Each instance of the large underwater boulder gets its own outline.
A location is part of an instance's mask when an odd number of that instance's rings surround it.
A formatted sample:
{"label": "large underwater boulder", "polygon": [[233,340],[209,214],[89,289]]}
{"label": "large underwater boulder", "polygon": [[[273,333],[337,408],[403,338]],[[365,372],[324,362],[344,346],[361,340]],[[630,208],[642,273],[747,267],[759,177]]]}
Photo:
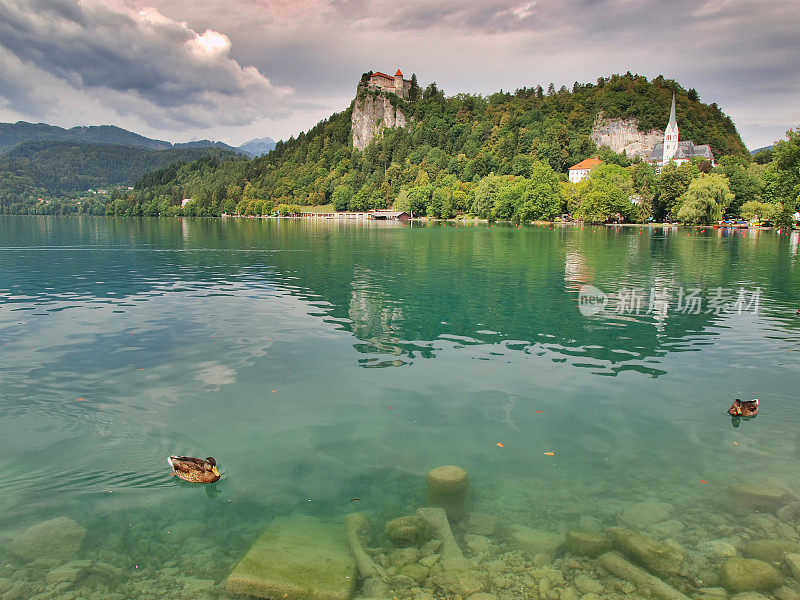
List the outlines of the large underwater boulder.
{"label": "large underwater boulder", "polygon": [[769,591],[781,584],[783,579],[779,571],[769,564],[760,560],[734,557],[725,561],[720,568],[720,578],[725,588],[732,592]]}
{"label": "large underwater boulder", "polygon": [[564,545],[567,550],[575,554],[595,557],[608,551],[611,547],[611,540],[604,532],[585,529],[572,529],[567,532]]}
{"label": "large underwater boulder", "polygon": [[284,600],[347,600],[352,594],[356,578],[356,567],[347,545],[342,527],[325,523],[314,517],[298,515],[276,518],[256,541],[246,555],[235,567],[228,577],[226,587],[229,592],[263,598],[276,598]]}
{"label": "large underwater boulder", "polygon": [[620,522],[623,526],[638,530],[646,529],[649,526],[667,520],[670,516],[674,509],[672,505],[665,503],[649,501],[630,504],[621,510],[618,516]]}
{"label": "large underwater boulder", "polygon": [[394,544],[399,547],[419,546],[426,538],[428,534],[427,528],[423,520],[417,515],[401,517],[388,521],[385,529],[385,533]]}
{"label": "large underwater boulder", "polygon": [[647,536],[620,527],[612,527],[605,530],[613,542],[614,547],[627,555],[650,572],[662,577],[677,575],[685,558],[685,551],[674,541],[659,542]]}
{"label": "large underwater boulder", "polygon": [[727,492],[733,502],[734,508],[740,512],[763,511],[774,512],[786,503],[786,492],[779,487],[758,481],[744,480],[731,483],[727,488]]}
{"label": "large underwater boulder", "polygon": [[86,534],[86,529],[80,526],[74,520],[64,517],[60,517],[40,523],[29,528],[11,544],[10,550],[16,555],[26,560],[45,559],[54,559],[65,561],[76,558]]}
{"label": "large underwater boulder", "polygon": [[553,559],[564,542],[564,534],[556,533],[544,530],[535,529],[522,525],[514,525],[511,529],[511,545],[517,550],[531,557],[540,554],[546,555],[549,559]]}
{"label": "large underwater boulder", "polygon": [[790,553],[796,553],[800,552],[800,544],[789,540],[769,539],[750,540],[744,545],[743,552],[745,557],[752,558],[768,562],[778,563],[783,561],[785,556]]}

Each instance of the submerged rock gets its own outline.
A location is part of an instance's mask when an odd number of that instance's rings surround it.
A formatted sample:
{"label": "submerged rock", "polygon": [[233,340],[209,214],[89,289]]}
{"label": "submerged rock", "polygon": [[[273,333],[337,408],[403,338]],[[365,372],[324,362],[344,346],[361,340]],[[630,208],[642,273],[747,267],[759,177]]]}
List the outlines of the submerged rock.
{"label": "submerged rock", "polygon": [[449,465],[434,469],[427,474],[427,486],[430,491],[440,495],[449,497],[462,495],[466,491],[468,478],[467,473],[464,469],[453,465]]}
{"label": "submerged rock", "polygon": [[612,540],[614,547],[618,549],[652,573],[664,577],[678,574],[685,557],[685,551],[674,541],[658,542],[647,536],[623,528],[613,527],[606,530]]}
{"label": "submerged rock", "polygon": [[92,566],[92,562],[87,560],[82,560],[78,561],[73,561],[49,571],[46,576],[46,582],[49,584],[58,584],[67,583],[74,584],[78,582],[86,576]]}
{"label": "submerged rock", "polygon": [[800,593],[791,588],[786,586],[782,586],[772,591],[772,595],[778,600],[800,600]]}
{"label": "submerged rock", "polygon": [[428,530],[424,521],[419,516],[413,515],[394,519],[388,522],[385,529],[385,533],[394,544],[399,547],[419,546],[428,536]]}
{"label": "submerged rock", "polygon": [[342,528],[325,523],[314,517],[295,515],[276,518],[229,575],[226,586],[228,591],[263,598],[281,598],[287,600],[347,600],[352,593],[356,578],[355,564],[347,546]]}
{"label": "submerged rock", "polygon": [[792,523],[800,521],[800,501],[793,501],[777,510],[776,514],[778,518],[787,523]]}
{"label": "submerged rock", "polygon": [[575,554],[595,557],[607,551],[611,548],[611,539],[604,532],[591,530],[579,529],[573,529],[566,533],[564,544],[566,549]]}
{"label": "submerged rock", "polygon": [[499,521],[498,517],[481,513],[469,513],[464,520],[460,524],[463,531],[488,537],[493,536],[496,532]]}
{"label": "submerged rock", "polygon": [[697,549],[710,559],[718,559],[732,557],[737,555],[737,550],[733,545],[723,540],[705,540],[697,544]]}
{"label": "submerged rock", "polygon": [[485,590],[486,582],[484,575],[478,572],[467,570],[449,570],[436,573],[431,576],[431,582],[436,586],[448,592],[468,596]]}
{"label": "submerged rock", "polygon": [[466,600],[496,600],[496,597],[494,595],[489,593],[480,592],[470,595]]}
{"label": "submerged rock", "polygon": [[787,553],[796,553],[800,552],[800,544],[788,540],[766,539],[760,540],[753,540],[746,543],[743,549],[744,556],[761,560],[767,562],[782,562]]}
{"label": "submerged rock", "polygon": [[794,553],[790,553],[785,555],[785,564],[792,576],[800,581],[800,554]]}
{"label": "submerged rock", "polygon": [[642,502],[628,505],[619,513],[619,520],[621,524],[634,529],[644,529],[648,526],[668,519],[674,510],[673,506],[667,503],[653,502]]}
{"label": "submerged rock", "polygon": [[598,562],[602,568],[612,573],[621,579],[632,583],[641,588],[648,588],[654,596],[662,600],[690,600],[681,592],[673,588],[665,582],[625,560],[623,557],[612,551],[599,556]]}
{"label": "submerged rock", "polygon": [[734,508],[742,512],[748,512],[760,510],[764,510],[774,512],[784,504],[786,495],[785,491],[778,487],[761,482],[746,480],[734,482],[728,486],[727,491],[733,502]]}
{"label": "submerged rock", "polygon": [[782,583],[782,576],[774,567],[760,560],[735,557],[725,561],[720,568],[720,577],[725,588],[732,592],[767,591],[773,589]]}
{"label": "submerged rock", "polygon": [[455,521],[461,520],[464,515],[464,504],[468,483],[468,475],[464,469],[453,465],[449,465],[434,469],[427,474],[428,502],[430,506],[439,506],[445,509],[450,520]]}
{"label": "submerged rock", "polygon": [[473,553],[478,554],[490,551],[492,547],[492,543],[490,539],[482,535],[470,534],[464,534],[464,542],[467,548],[469,548]]}
{"label": "submerged rock", "polygon": [[543,554],[552,559],[555,555],[560,546],[564,543],[564,535],[543,530],[534,529],[521,525],[512,526],[511,544],[515,549],[532,557],[538,554]]}
{"label": "submerged rock", "polygon": [[5,593],[3,596],[3,600],[27,600],[33,595],[33,587],[28,581],[16,581]]}
{"label": "submerged rock", "polygon": [[80,526],[71,519],[64,517],[60,517],[55,519],[43,522],[28,528],[17,540],[13,542],[10,548],[13,553],[27,560],[44,559],[50,558],[65,561],[76,557],[83,541],[86,536],[86,529]]}
{"label": "submerged rock", "polygon": [[585,574],[580,574],[574,578],[574,583],[578,591],[583,594],[593,593],[599,596],[603,593],[603,586],[600,582]]}

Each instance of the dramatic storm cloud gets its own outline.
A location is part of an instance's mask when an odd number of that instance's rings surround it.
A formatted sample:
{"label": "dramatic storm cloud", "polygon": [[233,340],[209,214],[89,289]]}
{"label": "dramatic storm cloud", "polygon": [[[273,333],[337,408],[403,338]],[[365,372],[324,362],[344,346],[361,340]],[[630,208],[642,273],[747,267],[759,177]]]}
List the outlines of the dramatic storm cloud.
{"label": "dramatic storm cloud", "polygon": [[[171,129],[206,128],[210,125],[245,125],[260,117],[282,117],[288,114],[287,98],[292,90],[275,86],[253,66],[243,66],[230,57],[231,43],[227,35],[215,30],[195,31],[186,24],[164,16],[155,8],[131,10],[121,6],[115,9],[92,2],[75,3],[70,0],[37,0],[27,3],[0,0],[0,93],[9,108],[38,117],[48,117],[63,104],[86,102],[91,106],[100,106],[119,115],[134,115],[151,126]],[[63,106],[67,110],[79,108]]]}
{"label": "dramatic storm cloud", "polygon": [[653,77],[662,74],[698,90],[704,102],[716,102],[732,117],[750,148],[768,144],[800,121],[800,5],[794,0],[671,0],[489,0],[474,2],[467,0],[124,0],[101,2],[0,0],[0,120],[33,119],[68,125],[103,120],[169,139],[213,137],[236,143],[255,136],[287,137],[348,106],[360,74],[367,70],[416,72],[422,84],[435,80],[449,93],[485,93],[524,86],[594,81],[599,76],[630,71]]}

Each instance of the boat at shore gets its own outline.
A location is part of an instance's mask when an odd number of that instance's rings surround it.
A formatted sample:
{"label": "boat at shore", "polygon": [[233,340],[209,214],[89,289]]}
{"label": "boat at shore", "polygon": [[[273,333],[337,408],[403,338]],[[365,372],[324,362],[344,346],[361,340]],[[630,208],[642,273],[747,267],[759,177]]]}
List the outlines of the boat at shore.
{"label": "boat at shore", "polygon": [[717,221],[713,224],[713,228],[717,229],[718,228],[747,229],[749,226],[749,222],[742,220],[721,220]]}

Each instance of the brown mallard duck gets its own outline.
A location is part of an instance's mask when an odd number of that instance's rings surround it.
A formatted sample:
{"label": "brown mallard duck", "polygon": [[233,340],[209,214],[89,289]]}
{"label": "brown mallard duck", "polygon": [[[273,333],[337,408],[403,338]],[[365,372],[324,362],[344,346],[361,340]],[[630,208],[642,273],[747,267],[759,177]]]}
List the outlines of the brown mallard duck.
{"label": "brown mallard duck", "polygon": [[750,401],[742,401],[738,398],[733,401],[732,406],[728,409],[727,413],[732,416],[737,417],[755,417],[758,413],[759,405],[759,401],[757,398]]}
{"label": "brown mallard duck", "polygon": [[172,467],[173,471],[172,475],[189,482],[196,483],[213,483],[220,479],[221,475],[216,466],[216,460],[212,457],[207,457],[205,460],[196,458],[184,456],[169,456],[167,459],[168,464]]}

